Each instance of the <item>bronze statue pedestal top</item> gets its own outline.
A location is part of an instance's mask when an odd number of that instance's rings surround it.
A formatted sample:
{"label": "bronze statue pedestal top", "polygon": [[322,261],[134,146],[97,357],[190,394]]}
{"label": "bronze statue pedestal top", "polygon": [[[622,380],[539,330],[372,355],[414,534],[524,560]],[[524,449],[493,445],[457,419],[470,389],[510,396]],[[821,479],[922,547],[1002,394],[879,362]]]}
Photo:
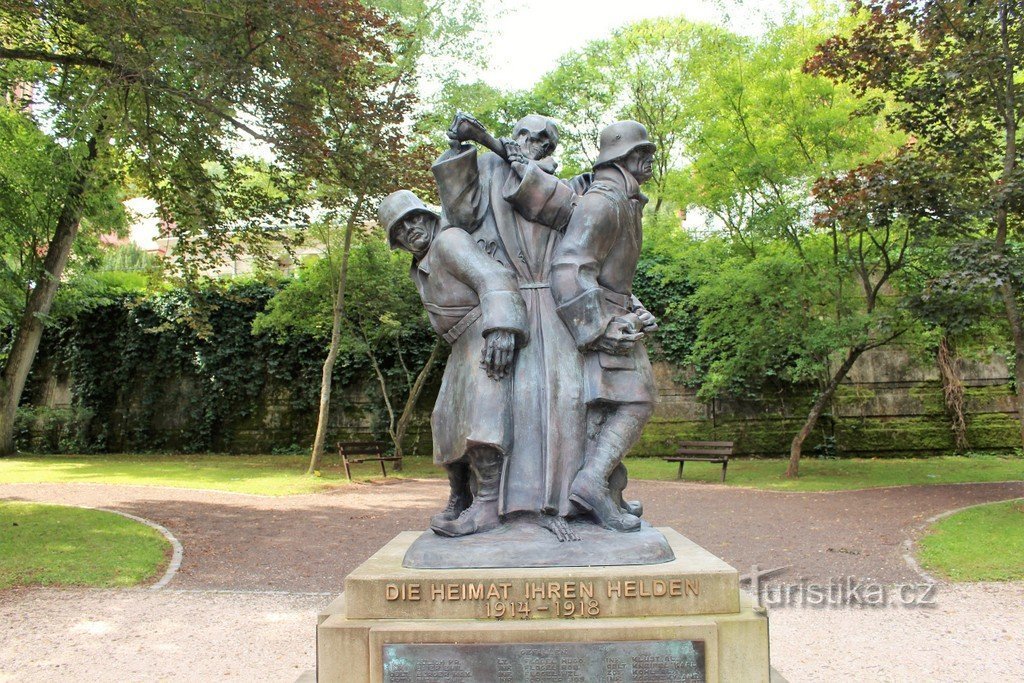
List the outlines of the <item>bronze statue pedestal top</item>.
{"label": "bronze statue pedestal top", "polygon": [[570,521],[569,526],[581,540],[570,542],[561,542],[547,530],[527,520],[513,520],[491,531],[453,538],[439,536],[431,531],[424,532],[409,548],[402,563],[404,567],[416,569],[574,567],[645,565],[666,563],[675,559],[671,546],[660,531],[645,522],[637,532],[624,533],[607,530],[586,521]]}

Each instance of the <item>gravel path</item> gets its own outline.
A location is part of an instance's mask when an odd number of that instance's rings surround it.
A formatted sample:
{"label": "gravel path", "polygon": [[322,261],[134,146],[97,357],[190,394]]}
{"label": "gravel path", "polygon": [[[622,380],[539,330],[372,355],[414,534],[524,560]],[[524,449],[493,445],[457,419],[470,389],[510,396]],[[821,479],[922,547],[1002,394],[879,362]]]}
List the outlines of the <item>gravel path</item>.
{"label": "gravel path", "polygon": [[[291,682],[315,664],[313,627],[317,610],[330,599],[327,595],[184,591],[27,589],[0,593],[0,681],[55,682],[72,681],[125,682],[238,680]],[[771,611],[771,648],[773,664],[791,683],[851,681],[868,682],[969,681],[973,683],[1005,683],[1024,680],[1024,583],[942,586],[933,609],[778,609]]]}
{"label": "gravel path", "polygon": [[[0,592],[0,681],[151,681],[231,679],[289,681],[313,665],[315,613],[342,588],[344,576],[401,530],[420,528],[446,497],[445,481],[392,481],[352,487],[324,494],[277,498],[207,491],[91,484],[0,484],[0,498],[113,508],[152,520],[168,528],[184,545],[183,566],[163,591],[29,589]],[[753,563],[763,568],[790,567],[772,579],[821,581],[850,575],[887,584],[921,580],[902,558],[902,540],[917,535],[925,519],[943,511],[977,503],[1024,496],[1024,482],[896,488],[824,493],[786,493],[669,482],[634,482],[628,491],[645,502],[645,517],[655,524],[674,527],[745,572]],[[939,681],[1024,681],[1024,584],[940,586],[936,608],[775,609],[772,613],[772,662],[789,680]]]}
{"label": "gravel path", "polygon": [[[345,576],[400,531],[424,528],[429,515],[436,512],[446,498],[447,483],[437,480],[395,480],[340,489],[327,494],[275,497],[168,488],[90,484],[0,484],[0,497],[112,508],[150,519],[168,528],[185,547],[183,565],[169,587],[329,592],[340,591]],[[903,560],[902,542],[928,518],[940,512],[972,504],[1024,496],[1024,482],[910,487],[817,493],[787,493],[687,483],[639,481],[627,490],[645,502],[645,519],[658,526],[672,526],[745,573],[754,563],[763,568],[792,567],[780,577],[827,581],[828,577],[852,576],[890,583],[918,580],[919,576]]]}
{"label": "gravel path", "polygon": [[251,681],[294,681],[303,671],[315,666],[315,627],[317,610],[331,598],[325,595],[194,592],[182,591],[21,589],[0,593],[0,681],[76,682],[89,681],[117,683],[129,682],[238,680]]}
{"label": "gravel path", "polygon": [[832,683],[839,681],[916,683],[923,681],[942,682],[1007,683],[1024,680],[1024,583],[939,585],[935,608],[776,609],[770,612],[771,657],[774,665],[790,682],[817,681]]}

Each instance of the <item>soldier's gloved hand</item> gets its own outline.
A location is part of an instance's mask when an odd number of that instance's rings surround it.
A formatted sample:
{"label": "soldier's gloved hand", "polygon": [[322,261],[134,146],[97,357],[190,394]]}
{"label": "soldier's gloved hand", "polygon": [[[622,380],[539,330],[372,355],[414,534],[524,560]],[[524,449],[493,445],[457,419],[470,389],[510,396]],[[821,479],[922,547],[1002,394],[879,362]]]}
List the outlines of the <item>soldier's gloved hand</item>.
{"label": "soldier's gloved hand", "polygon": [[482,353],[481,366],[485,368],[488,377],[494,380],[500,380],[507,376],[512,369],[515,351],[515,334],[506,330],[494,330],[485,335],[485,343]]}
{"label": "soldier's gloved hand", "polygon": [[610,321],[603,335],[597,339],[592,348],[597,351],[618,355],[625,355],[631,352],[636,342],[643,339],[644,333],[636,329],[637,323],[637,316],[629,316],[629,318],[617,317]]}
{"label": "soldier's gloved hand", "polygon": [[638,317],[642,326],[641,330],[645,333],[650,333],[656,331],[658,328],[658,322],[656,317],[644,307],[640,306],[633,310],[634,315]]}

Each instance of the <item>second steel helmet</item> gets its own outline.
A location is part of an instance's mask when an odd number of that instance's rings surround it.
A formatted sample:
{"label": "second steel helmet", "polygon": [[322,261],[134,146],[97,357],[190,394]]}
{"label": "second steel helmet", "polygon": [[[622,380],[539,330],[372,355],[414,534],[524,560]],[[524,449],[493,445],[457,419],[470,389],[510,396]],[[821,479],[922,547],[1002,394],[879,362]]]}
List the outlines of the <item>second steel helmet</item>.
{"label": "second steel helmet", "polygon": [[653,152],[657,146],[649,140],[647,130],[641,123],[630,120],[613,123],[602,130],[599,137],[599,152],[595,167],[616,161],[626,156],[635,149],[642,147],[648,148]]}

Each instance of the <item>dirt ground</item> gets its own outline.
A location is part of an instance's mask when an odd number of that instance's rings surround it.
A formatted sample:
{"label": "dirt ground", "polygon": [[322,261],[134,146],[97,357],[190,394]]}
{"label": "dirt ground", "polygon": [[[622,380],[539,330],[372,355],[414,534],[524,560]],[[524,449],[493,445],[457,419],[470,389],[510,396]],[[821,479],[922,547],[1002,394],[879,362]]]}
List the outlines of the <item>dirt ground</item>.
{"label": "dirt ground", "polygon": [[[0,484],[0,498],[104,507],[131,513],[164,525],[185,547],[181,568],[164,589],[100,590],[25,589],[0,592],[0,681],[292,680],[313,665],[315,612],[341,590],[344,576],[400,531],[421,528],[446,497],[444,481],[388,481],[321,494],[278,498],[195,490],[91,484]],[[645,518],[657,526],[672,526],[746,573],[750,567],[783,568],[772,580],[825,582],[843,576],[886,584],[921,582],[921,576],[904,561],[904,539],[915,537],[929,516],[976,503],[1024,496],[1024,483],[952,485],[819,493],[785,493],[685,483],[632,482],[629,493],[645,501]],[[819,680],[910,681],[1024,681],[1024,583],[939,586],[934,607],[836,608],[783,607],[771,611],[772,662],[790,681]]]}

